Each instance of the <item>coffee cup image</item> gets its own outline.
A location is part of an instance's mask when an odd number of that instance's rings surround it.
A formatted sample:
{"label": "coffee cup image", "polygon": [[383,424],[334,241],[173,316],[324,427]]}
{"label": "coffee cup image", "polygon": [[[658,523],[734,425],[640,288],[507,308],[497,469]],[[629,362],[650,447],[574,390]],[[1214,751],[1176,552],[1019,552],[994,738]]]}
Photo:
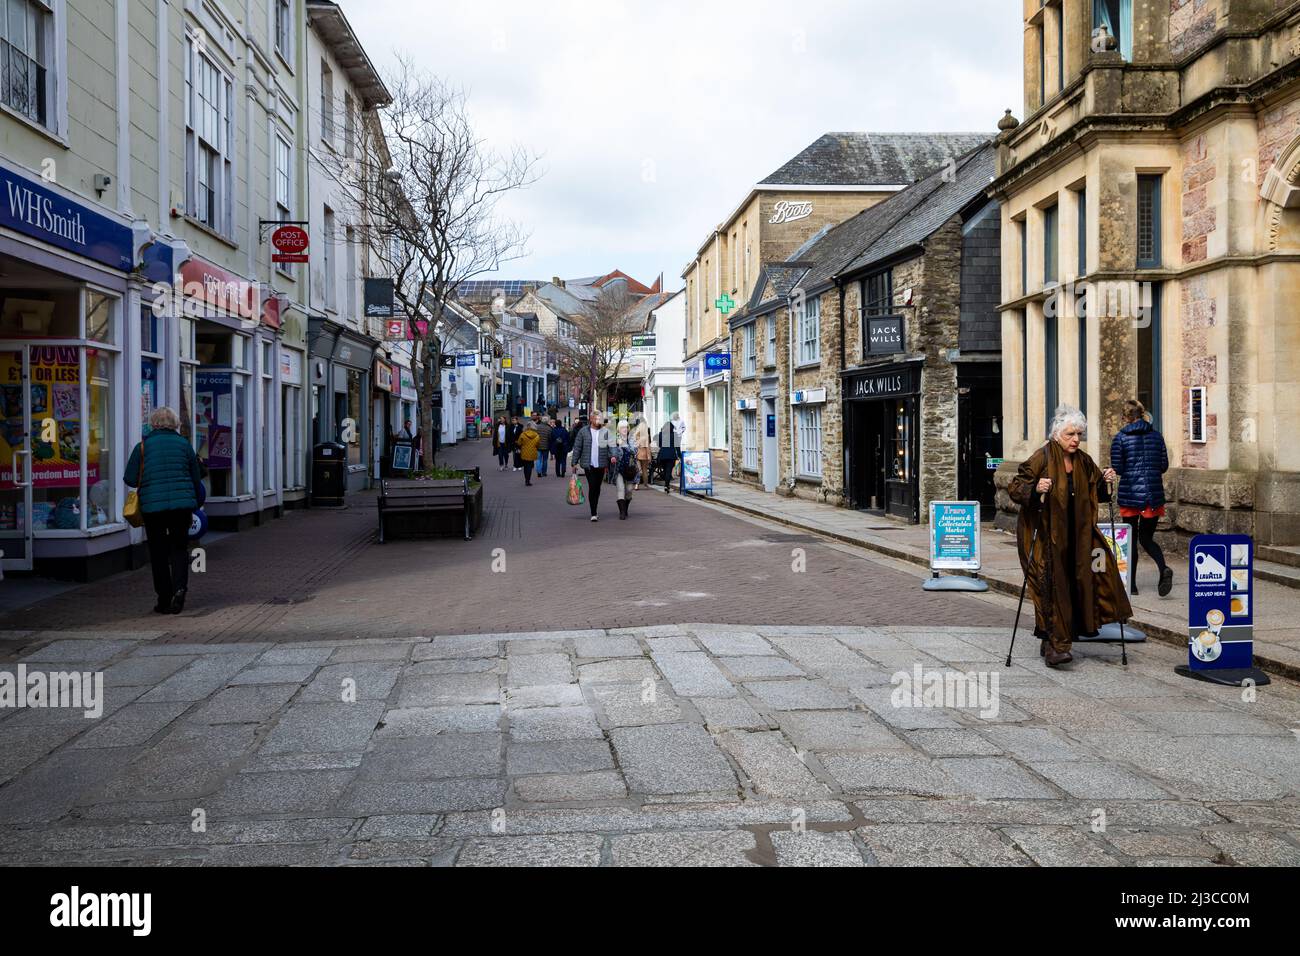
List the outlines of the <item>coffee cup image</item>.
{"label": "coffee cup image", "polygon": [[1192,644],[1192,652],[1197,659],[1204,662],[1216,660],[1222,652],[1222,646],[1217,634],[1208,630],[1201,632]]}

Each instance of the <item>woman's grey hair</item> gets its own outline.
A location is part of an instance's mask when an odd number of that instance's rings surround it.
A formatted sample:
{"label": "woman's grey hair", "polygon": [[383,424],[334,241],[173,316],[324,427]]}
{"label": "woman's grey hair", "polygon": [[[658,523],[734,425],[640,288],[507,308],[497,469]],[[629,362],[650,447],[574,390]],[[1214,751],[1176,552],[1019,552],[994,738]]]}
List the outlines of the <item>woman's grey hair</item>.
{"label": "woman's grey hair", "polygon": [[152,430],[168,430],[179,431],[180,423],[178,415],[171,407],[161,406],[154,409],[149,415],[148,424]]}
{"label": "woman's grey hair", "polygon": [[1068,405],[1059,405],[1056,410],[1051,421],[1048,434],[1049,439],[1055,440],[1066,428],[1075,427],[1085,434],[1087,429],[1087,419],[1079,409]]}

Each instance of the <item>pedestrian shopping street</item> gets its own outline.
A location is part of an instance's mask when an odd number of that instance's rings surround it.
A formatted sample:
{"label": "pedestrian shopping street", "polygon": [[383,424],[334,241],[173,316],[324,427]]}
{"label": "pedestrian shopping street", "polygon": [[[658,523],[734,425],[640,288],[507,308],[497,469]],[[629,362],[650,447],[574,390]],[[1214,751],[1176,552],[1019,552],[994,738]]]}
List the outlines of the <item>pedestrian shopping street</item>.
{"label": "pedestrian shopping street", "polygon": [[[599,524],[565,502],[563,481],[498,472],[485,441],[446,450],[446,463],[483,467],[486,524],[475,539],[425,538],[377,543],[374,497],[353,495],[346,510],[310,509],[247,532],[206,541],[207,561],[182,615],[154,616],[148,569],[43,595],[31,585],[0,622],[0,667],[103,672],[106,697],[98,720],[69,709],[0,709],[0,864],[65,862],[213,864],[576,865],[1228,864],[1293,865],[1300,861],[1300,763],[1294,759],[1300,692],[1285,679],[1249,694],[1175,676],[1186,650],[1154,641],[1130,649],[1127,669],[1114,646],[1077,647],[1073,668],[1046,669],[1023,619],[1012,668],[1003,667],[1015,602],[1006,596],[923,593],[924,568],[658,489],[637,491],[625,523],[607,491]],[[978,675],[992,696],[929,700],[920,688],[900,699],[901,675]]]}

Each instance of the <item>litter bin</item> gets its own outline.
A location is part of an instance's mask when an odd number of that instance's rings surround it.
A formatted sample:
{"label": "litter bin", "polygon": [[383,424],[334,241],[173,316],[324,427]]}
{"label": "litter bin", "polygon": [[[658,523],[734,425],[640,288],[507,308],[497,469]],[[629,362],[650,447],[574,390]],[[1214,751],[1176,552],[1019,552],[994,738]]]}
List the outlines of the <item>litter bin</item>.
{"label": "litter bin", "polygon": [[313,448],[312,471],[312,486],[311,499],[313,504],[322,505],[343,505],[346,486],[347,470],[347,449],[343,443],[328,442],[318,444]]}

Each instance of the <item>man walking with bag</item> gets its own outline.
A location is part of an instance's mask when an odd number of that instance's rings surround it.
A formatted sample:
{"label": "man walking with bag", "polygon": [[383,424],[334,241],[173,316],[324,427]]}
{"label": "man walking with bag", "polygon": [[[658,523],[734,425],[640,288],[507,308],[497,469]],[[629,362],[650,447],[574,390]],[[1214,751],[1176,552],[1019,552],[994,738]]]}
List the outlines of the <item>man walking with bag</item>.
{"label": "man walking with bag", "polygon": [[608,430],[603,427],[603,417],[599,412],[593,412],[588,426],[579,429],[575,436],[571,457],[574,467],[582,469],[588,483],[588,500],[592,522],[598,521],[598,505],[601,488],[606,472],[610,465],[612,449],[614,442]]}
{"label": "man walking with bag", "polygon": [[552,427],[547,416],[535,412],[533,417],[534,423],[534,428],[539,436],[538,449],[537,469],[536,473],[538,477],[546,477],[551,444]]}

